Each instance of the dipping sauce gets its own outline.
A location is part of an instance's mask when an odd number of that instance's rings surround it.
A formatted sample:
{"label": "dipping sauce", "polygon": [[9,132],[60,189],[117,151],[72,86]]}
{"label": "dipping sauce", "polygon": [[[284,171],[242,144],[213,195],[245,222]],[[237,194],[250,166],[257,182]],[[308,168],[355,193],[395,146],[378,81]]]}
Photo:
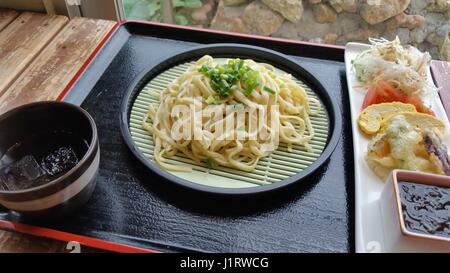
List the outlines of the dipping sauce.
{"label": "dipping sauce", "polygon": [[36,135],[21,141],[18,141],[13,145],[2,155],[0,155],[0,190],[7,191],[14,191],[27,189],[45,184],[63,175],[73,168],[85,154],[89,147],[88,142],[74,133],[62,131],[56,131],[49,133]]}
{"label": "dipping sauce", "polygon": [[403,218],[406,226],[406,229],[413,232],[450,238],[450,188],[447,188],[408,182],[399,182],[399,192],[401,201]]}

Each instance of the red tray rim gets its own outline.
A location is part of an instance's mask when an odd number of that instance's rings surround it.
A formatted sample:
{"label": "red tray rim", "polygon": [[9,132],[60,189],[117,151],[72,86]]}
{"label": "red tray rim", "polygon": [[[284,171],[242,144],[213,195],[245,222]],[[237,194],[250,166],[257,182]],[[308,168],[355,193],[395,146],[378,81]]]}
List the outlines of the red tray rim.
{"label": "red tray rim", "polygon": [[[273,41],[297,45],[303,45],[319,47],[326,49],[336,49],[344,51],[346,47],[334,45],[323,44],[279,38],[269,37],[238,33],[209,29],[203,29],[187,26],[182,26],[170,24],[137,20],[122,20],[114,25],[97,46],[94,50],[57,97],[56,101],[62,101],[79,78],[84,72],[112,36],[120,27],[129,23],[136,23],[145,25],[156,26],[181,30],[193,31],[224,35],[234,37],[249,38],[258,40]],[[77,242],[81,245],[107,251],[125,253],[161,253],[161,251],[149,248],[145,248],[137,247],[122,243],[118,243],[106,240],[60,231],[53,229],[46,228],[10,221],[0,220],[0,229],[22,233],[51,239],[64,242],[69,242],[73,241]]]}

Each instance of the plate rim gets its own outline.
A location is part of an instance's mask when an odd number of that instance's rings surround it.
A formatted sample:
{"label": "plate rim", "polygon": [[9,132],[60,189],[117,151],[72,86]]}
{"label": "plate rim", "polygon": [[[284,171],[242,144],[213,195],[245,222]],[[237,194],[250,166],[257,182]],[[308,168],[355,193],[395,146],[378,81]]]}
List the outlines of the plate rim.
{"label": "plate rim", "polygon": [[[342,117],[340,108],[334,96],[327,91],[320,81],[300,65],[288,56],[270,49],[254,46],[231,43],[219,43],[193,47],[157,61],[153,64],[143,69],[135,78],[129,86],[122,100],[120,112],[120,127],[123,139],[135,157],[148,169],[161,178],[184,188],[202,193],[231,196],[242,196],[252,195],[270,192],[281,189],[296,183],[309,176],[322,166],[329,158],[337,146],[341,136],[342,126]],[[285,71],[295,72],[300,75],[299,79],[306,80],[307,83],[314,86],[314,91],[320,98],[327,109],[330,127],[327,144],[320,155],[315,162],[299,173],[277,182],[265,185],[245,188],[233,188],[217,187],[199,184],[179,177],[166,171],[150,160],[137,148],[132,139],[129,127],[129,120],[132,106],[142,87],[162,72],[180,64],[197,59],[206,54],[224,57],[228,57],[232,55],[244,56],[248,53],[254,59],[258,59],[270,63],[279,63],[276,67]],[[284,69],[280,67],[289,68]]]}

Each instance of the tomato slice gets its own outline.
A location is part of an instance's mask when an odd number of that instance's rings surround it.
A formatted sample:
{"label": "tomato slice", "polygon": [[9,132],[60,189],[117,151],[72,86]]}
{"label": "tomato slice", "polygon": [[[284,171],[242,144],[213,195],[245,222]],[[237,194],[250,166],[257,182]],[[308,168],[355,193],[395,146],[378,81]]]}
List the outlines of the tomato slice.
{"label": "tomato slice", "polygon": [[409,103],[414,105],[415,106],[417,111],[423,113],[429,114],[433,116],[435,116],[435,114],[429,107],[425,106],[421,99],[419,97],[415,96],[411,96],[406,99],[405,103]]}
{"label": "tomato slice", "polygon": [[377,84],[373,86],[367,91],[363,104],[363,109],[370,105],[375,104],[386,102],[399,101],[404,101],[405,95],[401,91],[394,88],[391,85],[384,81],[380,80]]}
{"label": "tomato slice", "polygon": [[380,102],[376,102],[378,89],[377,86],[372,86],[374,87],[369,88],[365,96],[364,101],[362,107],[362,109],[364,109],[370,105],[373,104],[379,103]]}
{"label": "tomato slice", "polygon": [[420,98],[416,96],[408,96],[402,91],[394,87],[387,82],[383,80],[379,80],[375,85],[368,89],[362,107],[364,109],[372,104],[376,104],[388,102],[400,102],[413,104],[418,112],[429,114],[435,116],[434,112],[424,104]]}
{"label": "tomato slice", "polygon": [[379,90],[383,90],[383,93],[386,94],[385,97],[387,100],[402,101],[407,97],[401,90],[395,88],[384,80],[382,80],[378,81]]}

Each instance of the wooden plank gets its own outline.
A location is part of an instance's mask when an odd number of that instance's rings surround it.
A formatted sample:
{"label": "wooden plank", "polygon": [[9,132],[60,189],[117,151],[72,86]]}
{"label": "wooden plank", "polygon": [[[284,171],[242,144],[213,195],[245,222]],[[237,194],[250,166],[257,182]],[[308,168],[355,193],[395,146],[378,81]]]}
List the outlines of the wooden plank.
{"label": "wooden plank", "polygon": [[55,100],[64,88],[70,81],[95,49],[100,42],[116,23],[112,21],[91,19],[83,18],[75,18],[68,23],[53,40],[6,91],[0,98],[0,113],[24,104],[36,101],[51,100]]}
{"label": "wooden plank", "polygon": [[42,50],[62,28],[68,22],[68,18],[64,16],[50,16],[45,14],[25,12],[19,16],[2,31],[0,33],[0,96],[7,89],[26,67]]}
{"label": "wooden plank", "polygon": [[450,121],[450,62],[438,61],[431,61],[431,68],[434,80],[436,85],[439,89],[439,93],[448,117]]}
{"label": "wooden plank", "polygon": [[17,11],[9,9],[1,9],[0,7],[0,31],[2,30],[12,22],[19,14]]}
{"label": "wooden plank", "polygon": [[[0,230],[0,253],[68,253],[73,251],[73,248],[67,249],[67,243],[46,238],[39,237],[26,234],[22,234],[14,232],[8,231]],[[80,253],[95,253],[108,252],[101,250],[92,248],[85,246],[80,246]]]}
{"label": "wooden plank", "polygon": [[45,253],[64,252],[65,248],[63,243],[53,241],[43,238],[36,237],[24,234],[20,234],[15,232],[5,231],[0,231],[0,253],[22,253],[26,252],[31,253]]}

